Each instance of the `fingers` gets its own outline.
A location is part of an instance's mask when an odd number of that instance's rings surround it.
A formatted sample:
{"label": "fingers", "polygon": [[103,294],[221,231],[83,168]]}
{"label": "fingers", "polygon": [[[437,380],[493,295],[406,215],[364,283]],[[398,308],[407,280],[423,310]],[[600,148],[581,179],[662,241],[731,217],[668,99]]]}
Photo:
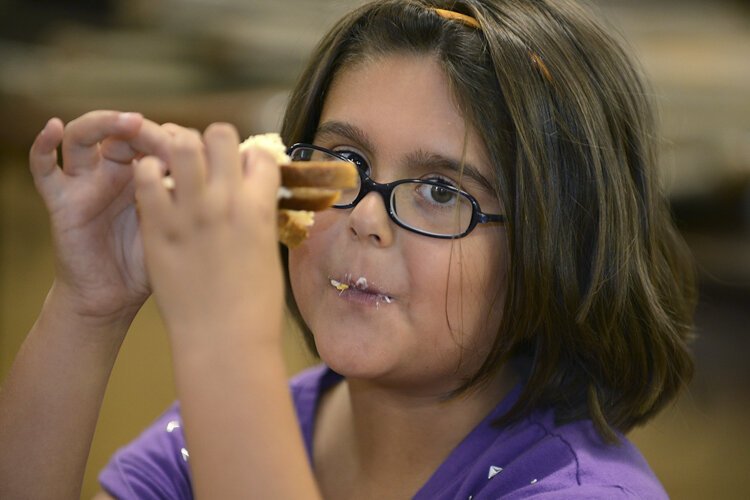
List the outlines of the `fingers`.
{"label": "fingers", "polygon": [[209,175],[210,181],[223,187],[235,186],[239,184],[241,177],[241,167],[239,153],[239,136],[235,128],[228,124],[216,123],[208,127],[204,134],[207,160],[209,167]]}
{"label": "fingers", "polygon": [[242,167],[239,154],[239,136],[234,127],[228,124],[217,123],[209,126],[202,137],[194,130],[181,127],[171,123],[162,125],[162,130],[170,135],[169,169],[177,187],[175,195],[179,198],[186,199],[200,194],[201,186],[213,185],[216,189],[226,192],[239,186],[242,176]]}
{"label": "fingers", "polygon": [[168,150],[167,146],[170,136],[170,134],[158,124],[148,119],[143,119],[137,134],[129,138],[128,142],[137,152],[147,155],[153,155],[157,156],[163,160],[167,160]]}
{"label": "fingers", "polygon": [[[232,125],[216,124],[209,127],[203,137],[197,131],[166,123],[159,128],[169,136],[166,146],[168,160],[166,165],[153,156],[147,156],[135,163],[136,197],[144,227],[159,227],[176,235],[189,219],[201,221],[201,226],[219,214],[224,214],[241,187],[241,166],[239,156],[239,137]],[[174,188],[170,191],[163,182],[164,170],[168,170],[174,182]],[[123,148],[119,153],[127,155],[127,148],[121,145],[113,145],[111,150],[115,155],[117,147]],[[209,197],[207,192],[210,185],[217,187]]]}
{"label": "fingers", "polygon": [[101,157],[99,143],[108,137],[129,138],[134,137],[139,131],[143,122],[143,117],[137,113],[122,113],[115,111],[94,111],[85,114],[69,123],[63,132],[63,168],[67,174],[76,175],[96,168]]}
{"label": "fingers", "polygon": [[169,143],[169,170],[176,186],[174,196],[178,203],[193,200],[199,197],[204,192],[206,181],[206,171],[205,150],[201,136],[194,130],[180,128],[174,131]]}
{"label": "fingers", "polygon": [[170,227],[170,222],[174,219],[172,198],[163,184],[163,163],[159,158],[152,156],[146,156],[134,164],[135,196],[141,218],[141,223],[148,228],[157,227]]}
{"label": "fingers", "polygon": [[161,125],[161,127],[170,137],[174,137],[177,133],[185,129],[182,127],[174,123],[165,123]]}
{"label": "fingers", "polygon": [[167,145],[171,136],[168,131],[164,129],[158,124],[143,118],[140,128],[135,136],[126,138],[116,137],[107,137],[101,142],[100,151],[101,156],[106,159],[117,163],[128,164],[134,160],[147,155],[154,155],[166,161],[168,157],[168,150]]}
{"label": "fingers", "polygon": [[255,149],[251,149],[244,155],[244,181],[251,193],[252,197],[270,204],[277,205],[277,194],[281,179],[281,171],[276,162],[267,151]]}
{"label": "fingers", "polygon": [[143,153],[134,148],[127,139],[107,138],[100,144],[100,153],[103,158],[118,163],[127,164],[138,158],[143,156]]}
{"label": "fingers", "polygon": [[30,169],[35,181],[42,182],[51,175],[59,171],[57,160],[57,148],[62,141],[63,133],[63,124],[61,120],[57,118],[53,118],[48,121],[43,129],[37,136],[30,150],[29,159]]}
{"label": "fingers", "polygon": [[[262,234],[274,239],[277,226],[277,194],[280,183],[280,170],[274,158],[263,150],[251,149],[245,152],[241,158],[239,151],[239,136],[233,126],[226,124],[215,124],[208,127],[202,137],[197,131],[166,123],[160,129],[170,137],[166,142],[167,162],[162,162],[153,156],[147,156],[135,163],[136,198],[143,228],[144,243],[157,241],[184,242],[199,236],[223,234]],[[174,187],[169,190],[163,182],[165,169],[169,171]],[[229,227],[236,231],[229,233],[223,230]]]}

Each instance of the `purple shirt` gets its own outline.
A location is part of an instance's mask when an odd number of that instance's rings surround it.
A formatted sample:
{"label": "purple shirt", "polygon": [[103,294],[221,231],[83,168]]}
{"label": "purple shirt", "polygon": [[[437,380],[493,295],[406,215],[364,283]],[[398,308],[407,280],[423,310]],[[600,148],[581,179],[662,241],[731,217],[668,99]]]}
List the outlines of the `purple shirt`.
{"label": "purple shirt", "polygon": [[[502,428],[492,427],[491,422],[510,409],[520,392],[520,386],[514,389],[455,449],[414,497],[419,500],[452,499],[512,499],[525,498],[554,499],[610,499],[623,498],[656,499],[669,498],[637,449],[622,436],[620,445],[612,446],[603,443],[588,419],[556,427],[552,410],[539,411],[511,426]],[[176,402],[150,427],[132,443],[117,451],[99,478],[104,489],[118,499],[192,499],[188,453],[181,428],[180,408]],[[322,365],[306,370],[291,380],[291,390],[308,456],[312,457],[312,444],[316,407],[322,393],[342,378]]]}

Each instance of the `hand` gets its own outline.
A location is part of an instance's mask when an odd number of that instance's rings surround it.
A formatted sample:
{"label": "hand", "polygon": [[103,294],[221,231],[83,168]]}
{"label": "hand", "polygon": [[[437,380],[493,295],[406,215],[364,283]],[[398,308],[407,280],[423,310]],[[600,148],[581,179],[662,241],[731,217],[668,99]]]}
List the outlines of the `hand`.
{"label": "hand", "polygon": [[277,192],[280,181],[279,169],[269,155],[254,151],[241,158],[239,151],[239,138],[235,128],[225,124],[214,124],[207,129],[203,137],[197,132],[170,125],[167,168],[174,180],[175,190],[167,190],[162,181],[165,167],[160,160],[152,156],[141,159],[136,166],[136,194],[141,216],[141,226],[147,267],[157,302],[170,334],[187,331],[205,333],[216,330],[217,325],[236,325],[240,330],[258,322],[260,316],[280,322],[283,305],[283,283],[277,243]]}
{"label": "hand", "polygon": [[[164,155],[168,134],[156,124],[146,120],[138,114],[109,111],[96,111],[84,115],[64,127],[61,120],[52,118],[37,137],[30,150],[30,168],[38,191],[41,195],[49,212],[56,260],[55,289],[63,292],[73,314],[106,321],[126,313],[135,314],[150,292],[145,270],[134,201],[133,160],[147,154]],[[62,168],[57,163],[57,147],[62,143]]]}

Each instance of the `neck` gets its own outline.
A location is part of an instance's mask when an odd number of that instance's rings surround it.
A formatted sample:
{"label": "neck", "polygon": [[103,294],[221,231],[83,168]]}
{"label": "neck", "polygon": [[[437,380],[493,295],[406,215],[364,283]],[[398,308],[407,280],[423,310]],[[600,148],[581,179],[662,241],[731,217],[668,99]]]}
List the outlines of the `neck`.
{"label": "neck", "polygon": [[[352,468],[344,473],[360,493],[369,480],[375,485],[399,485],[412,496],[453,450],[504,397],[518,380],[509,368],[504,368],[488,384],[460,396],[446,400],[442,394],[424,394],[401,391],[391,386],[385,387],[363,380],[347,380],[332,389],[321,402],[318,424],[316,430],[315,460],[327,463],[331,459]],[[341,478],[341,471],[335,473]]]}

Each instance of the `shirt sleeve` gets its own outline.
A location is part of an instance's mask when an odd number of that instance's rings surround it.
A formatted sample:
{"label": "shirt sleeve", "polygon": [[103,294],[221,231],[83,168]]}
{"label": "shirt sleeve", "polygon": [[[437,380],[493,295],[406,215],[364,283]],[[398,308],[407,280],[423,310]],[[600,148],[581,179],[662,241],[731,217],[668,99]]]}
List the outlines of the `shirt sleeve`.
{"label": "shirt sleeve", "polygon": [[176,402],[136,439],[126,446],[118,450],[100,474],[99,481],[104,490],[119,500],[192,499],[191,479],[188,462],[189,456],[182,431],[182,422],[179,412],[179,407]]}

